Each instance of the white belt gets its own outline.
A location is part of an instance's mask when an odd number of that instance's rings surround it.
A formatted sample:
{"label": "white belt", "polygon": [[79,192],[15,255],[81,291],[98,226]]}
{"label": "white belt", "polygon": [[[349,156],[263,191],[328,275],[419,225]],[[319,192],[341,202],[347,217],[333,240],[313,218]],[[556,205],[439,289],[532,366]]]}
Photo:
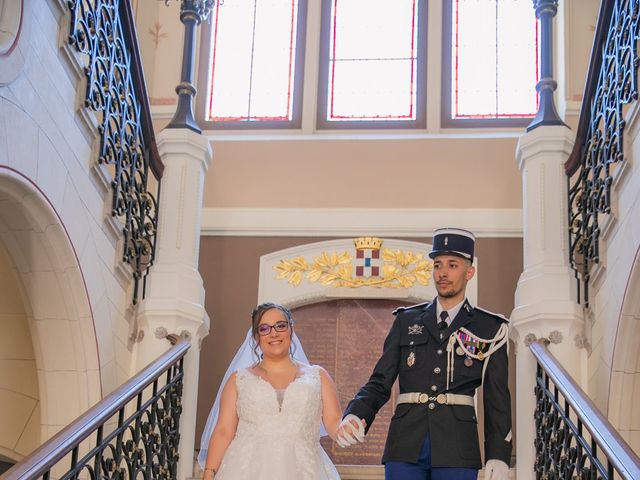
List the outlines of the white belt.
{"label": "white belt", "polygon": [[442,393],[436,396],[430,396],[426,393],[416,392],[412,392],[408,393],[403,393],[398,395],[397,404],[408,403],[420,403],[435,402],[439,404],[456,405],[461,405],[474,406],[474,401],[473,397],[466,395],[447,393]]}

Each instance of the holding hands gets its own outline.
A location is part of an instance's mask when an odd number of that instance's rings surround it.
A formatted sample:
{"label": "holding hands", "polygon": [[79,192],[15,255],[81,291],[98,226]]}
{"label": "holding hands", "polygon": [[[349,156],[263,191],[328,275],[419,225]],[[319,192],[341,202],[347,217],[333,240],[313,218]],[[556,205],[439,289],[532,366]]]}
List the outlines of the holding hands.
{"label": "holding hands", "polygon": [[336,433],[335,441],[340,447],[344,448],[364,441],[366,421],[352,414],[347,414],[340,424]]}

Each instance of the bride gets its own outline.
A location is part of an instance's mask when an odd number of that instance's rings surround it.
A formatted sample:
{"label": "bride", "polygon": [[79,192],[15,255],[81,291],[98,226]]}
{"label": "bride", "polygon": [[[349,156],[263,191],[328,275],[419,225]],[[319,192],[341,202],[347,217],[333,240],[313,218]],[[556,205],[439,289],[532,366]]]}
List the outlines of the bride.
{"label": "bride", "polygon": [[293,320],[288,309],[276,303],[263,303],[252,312],[252,326],[243,345],[231,364],[223,382],[223,387],[209,416],[203,435],[198,459],[204,470],[204,480],[254,480],[333,480],[341,478],[319,442],[322,423],[330,437],[335,439],[341,416],[336,387],[331,377],[321,366],[310,366],[293,331]]}

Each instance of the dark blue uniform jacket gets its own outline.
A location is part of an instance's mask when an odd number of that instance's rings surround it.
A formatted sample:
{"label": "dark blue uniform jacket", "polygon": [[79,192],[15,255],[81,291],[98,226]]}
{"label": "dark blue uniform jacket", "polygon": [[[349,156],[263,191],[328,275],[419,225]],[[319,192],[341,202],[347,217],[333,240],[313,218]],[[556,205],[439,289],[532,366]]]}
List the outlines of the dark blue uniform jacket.
{"label": "dark blue uniform jacket", "polygon": [[[454,354],[453,379],[446,391],[447,363],[447,345],[450,336],[463,327],[479,338],[493,339],[501,325],[507,321],[504,317],[473,307],[466,301],[451,324],[444,332],[438,329],[436,319],[436,301],[396,310],[394,323],[384,343],[384,350],[369,380],[357,393],[345,410],[345,415],[352,414],[367,421],[367,426],[371,425],[379,409],[389,400],[394,382],[398,377],[400,392],[424,392],[434,397],[445,392],[474,396],[476,388],[483,384],[485,459],[500,459],[509,465],[512,449],[510,396],[508,386],[508,360],[506,343],[488,358],[466,360],[466,355]],[[462,405],[445,405],[430,401],[422,404],[398,404],[391,421],[382,461],[417,462],[425,435],[428,431],[431,439],[432,467],[482,468],[475,407]],[[483,383],[482,372],[484,362],[488,362]]]}

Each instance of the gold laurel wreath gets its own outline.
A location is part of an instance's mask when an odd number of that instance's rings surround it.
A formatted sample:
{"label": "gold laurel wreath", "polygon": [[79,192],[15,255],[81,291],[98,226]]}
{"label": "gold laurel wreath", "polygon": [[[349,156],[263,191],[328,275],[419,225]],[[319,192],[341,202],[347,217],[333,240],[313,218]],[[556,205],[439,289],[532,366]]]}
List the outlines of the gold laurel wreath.
{"label": "gold laurel wreath", "polygon": [[300,284],[304,274],[310,282],[318,282],[324,286],[339,287],[357,287],[368,286],[392,288],[409,288],[417,282],[422,285],[428,285],[433,267],[432,262],[420,254],[398,250],[382,249],[382,273],[381,277],[354,278],[352,274],[353,270],[352,257],[348,252],[336,253],[322,253],[310,265],[302,255],[288,260],[282,260],[273,267],[277,272],[277,279],[287,279],[288,283],[295,286]]}

